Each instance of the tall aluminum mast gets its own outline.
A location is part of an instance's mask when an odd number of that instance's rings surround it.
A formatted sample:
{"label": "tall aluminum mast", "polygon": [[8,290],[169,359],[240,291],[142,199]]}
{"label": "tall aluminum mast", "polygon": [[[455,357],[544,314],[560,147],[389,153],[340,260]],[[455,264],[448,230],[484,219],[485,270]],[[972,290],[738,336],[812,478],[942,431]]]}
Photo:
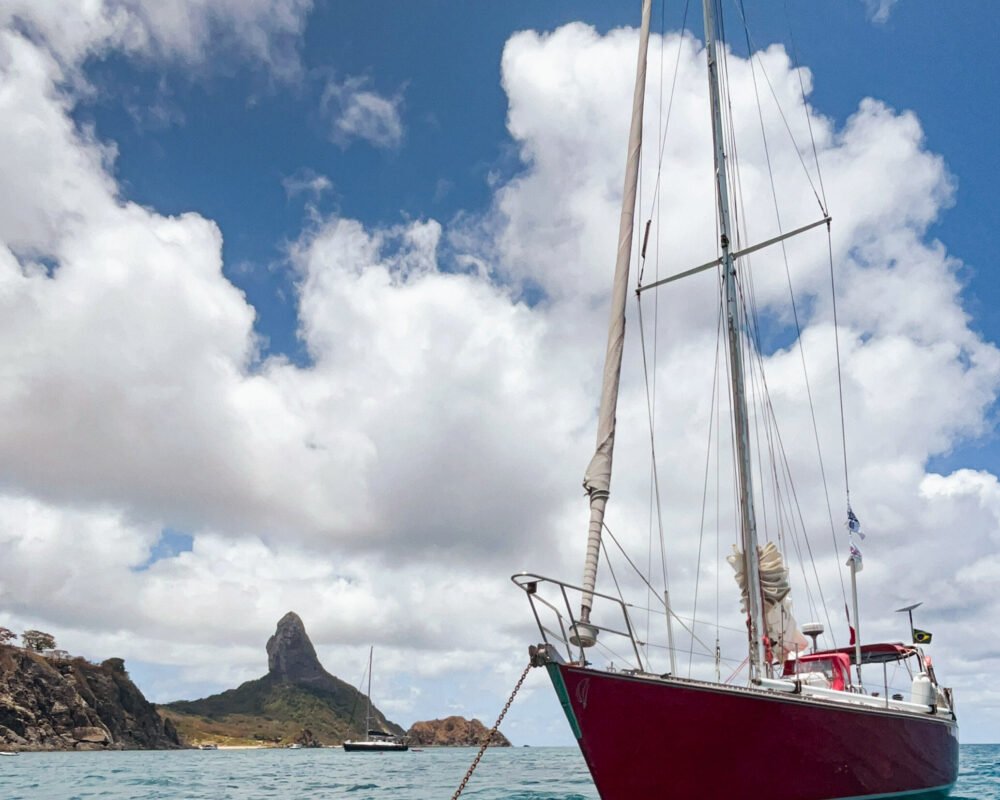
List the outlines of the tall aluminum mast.
{"label": "tall aluminum mast", "polygon": [[371,694],[372,672],[373,650],[373,646],[370,646],[369,662],[368,669],[368,687],[366,712],[365,735],[365,742],[370,740],[371,721]]}
{"label": "tall aluminum mast", "polygon": [[615,432],[615,421],[624,339],[626,297],[630,263],[642,136],[642,124],[646,77],[646,65],[652,0],[643,0],[639,45],[619,234],[599,416],[596,450],[584,476],[584,487],[589,495],[591,512],[584,572],[580,622],[573,634],[573,641],[584,648],[596,642],[596,629],[589,624],[599,559],[605,509],[609,495]]}
{"label": "tall aluminum mast", "polygon": [[761,631],[763,627],[756,526],[752,486],[752,466],[749,439],[749,424],[743,372],[742,343],[736,273],[731,247],[727,168],[718,69],[714,0],[703,0],[713,131],[719,226],[730,360],[730,382],[735,422],[744,567],[747,585],[749,658],[751,680],[762,677]]}

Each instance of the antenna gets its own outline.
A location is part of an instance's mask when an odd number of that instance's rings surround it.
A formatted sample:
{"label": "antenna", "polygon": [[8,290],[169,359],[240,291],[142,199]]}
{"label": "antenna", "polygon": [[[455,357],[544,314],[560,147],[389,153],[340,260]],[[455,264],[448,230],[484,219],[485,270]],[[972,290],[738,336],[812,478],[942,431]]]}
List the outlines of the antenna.
{"label": "antenna", "polygon": [[801,630],[804,635],[809,636],[812,640],[812,649],[814,653],[818,651],[817,639],[824,631],[824,627],[822,623],[814,622],[810,622],[802,625]]}
{"label": "antenna", "polygon": [[922,605],[921,601],[916,603],[912,604],[896,610],[897,614],[904,612],[908,613],[911,636],[911,644],[914,638],[913,614],[913,610]]}

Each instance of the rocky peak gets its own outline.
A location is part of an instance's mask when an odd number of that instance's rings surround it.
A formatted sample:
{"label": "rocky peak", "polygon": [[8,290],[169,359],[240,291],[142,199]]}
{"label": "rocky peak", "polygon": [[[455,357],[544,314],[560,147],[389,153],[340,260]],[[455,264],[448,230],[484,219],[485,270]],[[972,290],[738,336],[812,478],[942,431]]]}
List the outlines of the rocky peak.
{"label": "rocky peak", "polygon": [[328,677],[320,663],[300,617],[295,612],[288,612],[278,623],[274,634],[268,641],[266,647],[268,658],[269,676],[281,680],[297,683],[305,683],[321,681]]}

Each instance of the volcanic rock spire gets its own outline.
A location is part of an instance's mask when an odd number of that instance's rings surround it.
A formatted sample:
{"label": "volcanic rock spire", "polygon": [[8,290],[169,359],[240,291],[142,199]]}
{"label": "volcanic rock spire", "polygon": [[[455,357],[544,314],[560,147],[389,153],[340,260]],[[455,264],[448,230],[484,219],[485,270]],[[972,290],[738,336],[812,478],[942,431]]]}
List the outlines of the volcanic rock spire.
{"label": "volcanic rock spire", "polygon": [[274,635],[267,641],[266,648],[268,658],[269,676],[276,679],[296,683],[314,683],[327,681],[331,678],[321,665],[300,617],[295,612],[288,612],[278,623]]}

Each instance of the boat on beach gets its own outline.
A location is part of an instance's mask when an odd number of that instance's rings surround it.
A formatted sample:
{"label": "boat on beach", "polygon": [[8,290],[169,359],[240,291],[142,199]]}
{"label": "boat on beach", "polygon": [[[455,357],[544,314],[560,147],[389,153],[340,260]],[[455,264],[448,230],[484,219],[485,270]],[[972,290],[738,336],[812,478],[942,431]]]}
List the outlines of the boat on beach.
{"label": "boat on beach", "polygon": [[[911,605],[908,641],[862,643],[856,580],[862,568],[859,521],[851,506],[844,449],[846,560],[837,563],[849,573],[853,609],[843,608],[850,632],[849,646],[819,645],[822,623],[798,624],[793,615],[787,544],[777,529],[796,513],[761,515],[754,482],[771,476],[792,485],[768,393],[751,314],[747,311],[748,256],[810,231],[830,230],[831,215],[821,203],[820,219],[755,243],[734,222],[741,188],[734,170],[731,111],[725,72],[726,48],[717,0],[703,0],[711,128],[716,206],[716,259],[636,289],[640,304],[643,292],[713,269],[718,275],[720,370],[728,383],[732,455],[734,539],[728,561],[735,572],[734,610],[739,601],[746,659],[724,680],[718,638],[715,644],[715,676],[682,677],[676,665],[672,626],[679,622],[666,586],[658,596],[648,581],[642,591],[662,605],[670,661],[666,670],[653,666],[648,637],[636,620],[637,608],[621,595],[597,591],[598,568],[605,550],[605,512],[609,500],[624,333],[641,148],[651,1],[642,2],[639,49],[595,453],[583,479],[590,509],[583,580],[577,584],[533,573],[514,574],[512,581],[525,592],[542,639],[528,649],[533,664],[546,670],[602,800],[688,800],[695,797],[766,797],[770,800],[814,800],[945,797],[958,778],[958,726],[952,692],[938,681],[928,649],[930,635],[913,627]],[[761,393],[751,413],[748,394]],[[835,295],[831,247],[831,292]]]}

